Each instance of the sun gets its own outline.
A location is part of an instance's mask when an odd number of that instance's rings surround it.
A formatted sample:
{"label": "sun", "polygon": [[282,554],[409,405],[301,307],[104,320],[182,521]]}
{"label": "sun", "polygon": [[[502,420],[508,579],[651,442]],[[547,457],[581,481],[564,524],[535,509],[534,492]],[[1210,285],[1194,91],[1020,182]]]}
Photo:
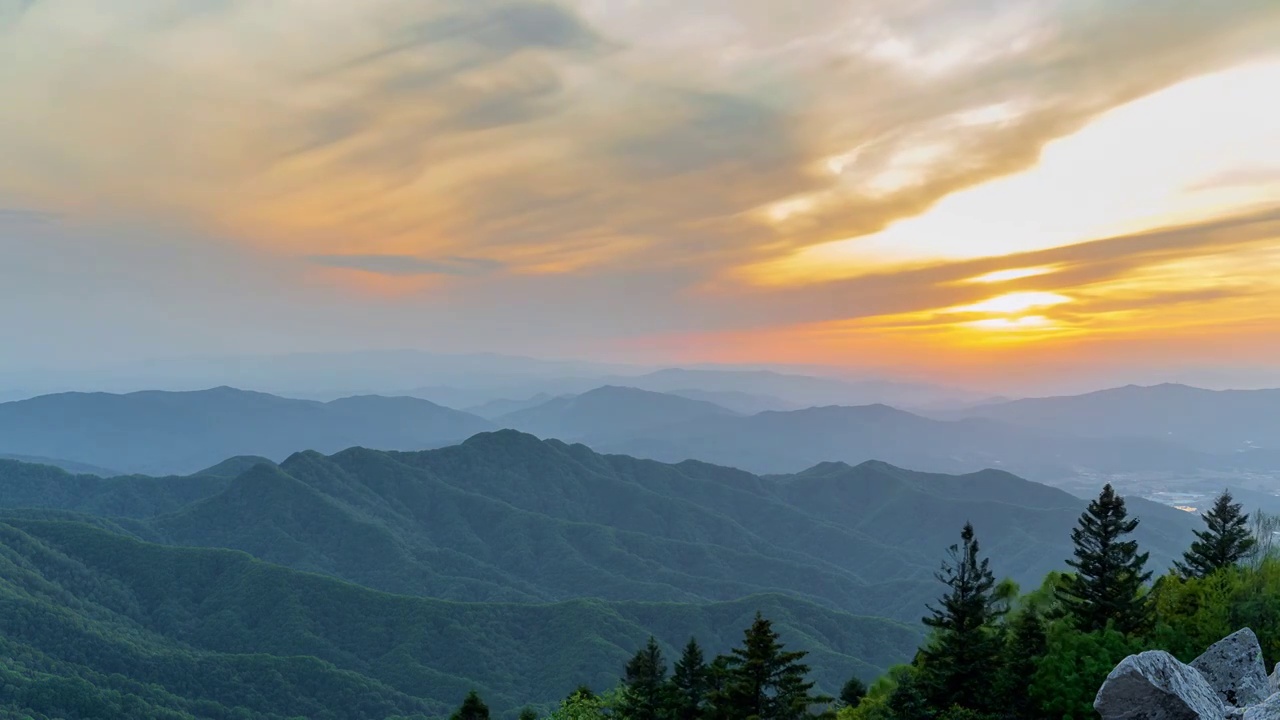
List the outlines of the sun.
{"label": "sun", "polygon": [[997,296],[974,304],[948,308],[943,312],[952,313],[973,313],[1010,315],[1022,313],[1032,309],[1056,306],[1072,302],[1072,298],[1061,294],[1049,292],[1016,292]]}

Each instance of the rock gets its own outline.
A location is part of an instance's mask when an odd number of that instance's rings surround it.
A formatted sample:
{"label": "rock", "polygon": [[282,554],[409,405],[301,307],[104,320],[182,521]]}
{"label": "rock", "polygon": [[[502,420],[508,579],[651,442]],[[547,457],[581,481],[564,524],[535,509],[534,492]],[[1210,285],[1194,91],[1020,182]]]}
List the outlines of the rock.
{"label": "rock", "polygon": [[1147,651],[1124,659],[1108,676],[1095,698],[1094,707],[1103,720],[1223,720],[1227,715],[1227,707],[1203,674],[1177,660],[1164,651]]}
{"label": "rock", "polygon": [[1269,689],[1271,693],[1280,692],[1280,661],[1274,667],[1273,672],[1269,677]]}
{"label": "rock", "polygon": [[1242,720],[1280,720],[1280,691],[1273,694],[1260,704],[1245,709],[1242,716]]}
{"label": "rock", "polygon": [[1252,629],[1244,628],[1216,643],[1189,664],[1202,674],[1225,704],[1235,707],[1248,707],[1262,702],[1272,694],[1262,657],[1262,651],[1258,640]]}

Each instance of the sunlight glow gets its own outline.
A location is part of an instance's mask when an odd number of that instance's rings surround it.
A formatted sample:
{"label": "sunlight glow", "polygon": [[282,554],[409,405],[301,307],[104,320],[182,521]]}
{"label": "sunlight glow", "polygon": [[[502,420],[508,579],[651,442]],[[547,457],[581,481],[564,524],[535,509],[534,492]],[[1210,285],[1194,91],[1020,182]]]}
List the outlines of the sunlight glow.
{"label": "sunlight glow", "polygon": [[962,282],[976,284],[992,284],[1046,275],[1055,272],[1055,268],[1046,266],[1019,268],[997,271],[967,279]]}
{"label": "sunlight glow", "polygon": [[1060,294],[1047,292],[1019,292],[998,296],[975,304],[950,308],[945,312],[954,313],[990,313],[1013,314],[1024,312],[1030,309],[1050,307],[1072,302],[1072,298]]}
{"label": "sunlight glow", "polygon": [[[998,256],[1058,247],[1241,211],[1280,197],[1280,150],[1280,127],[1271,108],[1275,88],[1280,86],[1280,61],[1270,60],[1188,80],[1105,113],[1078,132],[1045,145],[1038,163],[1027,171],[999,178],[949,195],[921,215],[896,222],[878,233],[808,247],[780,260],[745,269],[742,274],[760,284],[812,283],[934,262]],[[906,186],[948,159],[944,143],[923,146],[897,156],[866,188],[873,196]]]}
{"label": "sunlight glow", "polygon": [[1049,318],[1039,315],[1015,318],[992,318],[961,323],[963,326],[985,330],[1012,330],[1041,329],[1055,325]]}

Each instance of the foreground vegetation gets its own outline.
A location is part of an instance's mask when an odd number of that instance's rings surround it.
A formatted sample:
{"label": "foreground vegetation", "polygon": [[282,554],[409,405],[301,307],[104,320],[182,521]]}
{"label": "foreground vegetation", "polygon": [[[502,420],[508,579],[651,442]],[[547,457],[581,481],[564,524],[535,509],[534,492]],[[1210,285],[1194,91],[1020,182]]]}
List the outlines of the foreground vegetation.
{"label": "foreground vegetation", "polygon": [[[745,635],[744,648],[705,666],[693,640],[669,677],[652,642],[626,666],[622,684],[602,697],[581,690],[566,698],[551,716],[552,720],[729,720],[734,717],[779,720],[824,717],[846,720],[1035,720],[1046,717],[1074,720],[1097,717],[1091,703],[1107,673],[1127,655],[1149,649],[1164,649],[1188,662],[1212,643],[1246,625],[1257,632],[1267,659],[1280,658],[1280,560],[1271,549],[1280,519],[1245,515],[1225,492],[1205,516],[1206,527],[1173,570],[1152,584],[1147,555],[1129,538],[1139,521],[1128,516],[1124,501],[1108,486],[1084,513],[1072,535],[1075,552],[1068,572],[1051,573],[1037,590],[1022,596],[1011,582],[996,582],[972,525],[966,525],[938,576],[947,590],[923,621],[932,631],[911,664],[894,667],[867,689],[857,677],[851,678],[837,698],[815,696],[803,678],[803,653],[785,653],[782,648],[753,638],[767,635],[767,620],[760,618]],[[747,688],[772,702],[733,704],[723,690],[726,685]],[[480,697],[473,695],[454,717],[463,720],[488,718]],[[759,681],[743,671],[747,667],[773,669],[761,673]],[[752,662],[742,662],[752,648],[763,648]]]}

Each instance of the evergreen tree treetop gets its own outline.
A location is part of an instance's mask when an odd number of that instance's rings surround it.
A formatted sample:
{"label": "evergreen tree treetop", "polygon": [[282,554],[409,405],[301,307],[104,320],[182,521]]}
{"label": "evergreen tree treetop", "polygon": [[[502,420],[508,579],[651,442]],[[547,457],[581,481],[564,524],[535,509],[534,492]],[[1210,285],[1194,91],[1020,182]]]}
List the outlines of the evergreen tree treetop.
{"label": "evergreen tree treetop", "polygon": [[723,690],[718,693],[714,715],[718,717],[766,720],[795,720],[806,717],[810,706],[829,700],[813,694],[814,683],[806,679],[810,667],[801,662],[807,652],[785,650],[770,622],[757,612],[751,627],[746,631],[742,646],[732,650],[724,665],[726,674]]}
{"label": "evergreen tree treetop", "polygon": [[1068,609],[1081,631],[1092,632],[1105,629],[1110,622],[1120,632],[1126,634],[1141,632],[1149,626],[1150,612],[1141,590],[1153,574],[1144,570],[1149,554],[1140,552],[1136,541],[1122,539],[1137,528],[1140,520],[1128,517],[1123,498],[1108,483],[1097,498],[1091,502],[1070,534],[1074,545],[1073,558],[1066,563],[1076,571],[1074,576],[1066,578],[1058,589],[1059,598]]}
{"label": "evergreen tree treetop", "polygon": [[949,547],[947,561],[937,576],[948,588],[936,607],[930,606],[931,615],[923,618],[924,623],[935,630],[931,641],[921,652],[922,667],[914,692],[919,692],[933,708],[948,708],[955,706],[980,711],[988,710],[993,699],[993,688],[1001,650],[996,622],[1007,609],[1003,598],[995,592],[996,582],[987,559],[980,557],[980,549],[972,524],[966,523],[961,534],[961,544]]}
{"label": "evergreen tree treetop", "polygon": [[949,559],[935,577],[951,589],[940,600],[940,607],[928,606],[931,615],[922,619],[927,626],[944,631],[967,632],[984,626],[1004,611],[996,605],[1000,599],[993,592],[996,586],[996,581],[989,567],[989,559],[979,557],[979,546],[972,523],[966,523],[961,534],[961,545],[952,545],[948,550]]}
{"label": "evergreen tree treetop", "polygon": [[666,665],[656,639],[651,635],[646,645],[627,663],[620,704],[620,714],[629,720],[658,720],[662,717],[667,706]]}
{"label": "evergreen tree treetop", "polygon": [[680,658],[675,665],[669,682],[670,686],[669,708],[672,720],[699,720],[703,715],[711,688],[711,671],[706,664],[703,652],[695,639],[691,638],[685,647]]}
{"label": "evergreen tree treetop", "polygon": [[1242,505],[1233,502],[1233,496],[1225,489],[1216,499],[1212,508],[1202,516],[1207,529],[1194,531],[1196,539],[1180,561],[1174,564],[1178,572],[1185,577],[1204,578],[1220,570],[1237,565],[1242,560],[1255,548],[1256,542],[1248,525],[1250,515],[1242,513]]}
{"label": "evergreen tree treetop", "polygon": [[853,676],[843,685],[839,697],[839,699],[845,707],[856,707],[866,695],[868,690],[866,685],[858,676]]}
{"label": "evergreen tree treetop", "polygon": [[489,720],[490,716],[489,709],[475,690],[471,690],[467,695],[459,709],[452,714],[450,720]]}

